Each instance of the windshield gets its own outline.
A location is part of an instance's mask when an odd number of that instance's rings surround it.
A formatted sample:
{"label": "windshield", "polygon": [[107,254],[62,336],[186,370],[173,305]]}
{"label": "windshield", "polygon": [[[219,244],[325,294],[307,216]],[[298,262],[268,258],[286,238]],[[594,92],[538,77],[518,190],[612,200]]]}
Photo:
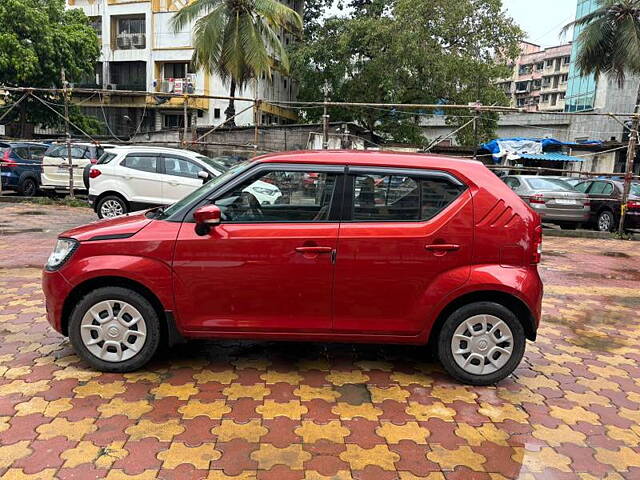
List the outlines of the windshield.
{"label": "windshield", "polygon": [[243,171],[250,166],[251,162],[248,160],[235,166],[230,169],[226,169],[221,175],[213,178],[177,202],[163,210],[156,211],[154,218],[159,219],[165,219],[169,217],[194,201],[199,198],[207,195],[218,187],[226,182],[231,178]]}
{"label": "windshield", "polygon": [[569,184],[562,180],[557,179],[543,178],[527,178],[526,181],[531,189],[538,191],[562,191],[566,190],[570,191],[574,189]]}
{"label": "windshield", "polygon": [[632,195],[636,196],[640,196],[640,183],[636,183],[631,185],[631,189],[630,191]]}
{"label": "windshield", "polygon": [[218,171],[219,174],[226,172],[228,169],[228,167],[218,161],[205,156],[197,156],[197,159],[205,163],[213,168]]}

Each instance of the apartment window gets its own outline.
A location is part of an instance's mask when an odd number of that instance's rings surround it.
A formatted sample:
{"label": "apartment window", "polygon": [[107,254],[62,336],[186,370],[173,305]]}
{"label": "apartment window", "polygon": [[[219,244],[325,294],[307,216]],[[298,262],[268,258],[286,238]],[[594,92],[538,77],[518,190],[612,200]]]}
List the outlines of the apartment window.
{"label": "apartment window", "polygon": [[568,80],[568,74],[564,74],[562,75],[561,76],[561,81],[562,83],[566,83]]}
{"label": "apartment window", "polygon": [[567,65],[570,64],[571,60],[571,57],[569,56],[565,56],[563,59],[563,64]]}
{"label": "apartment window", "polygon": [[557,103],[557,94],[553,94],[552,96],[551,94],[551,99],[550,104],[551,106],[555,106]]}
{"label": "apartment window", "polygon": [[184,121],[183,115],[171,114],[164,114],[164,128],[180,128],[184,126],[183,119]]}
{"label": "apartment window", "polygon": [[536,90],[541,88],[541,83],[543,82],[539,79],[533,81],[533,88]]}
{"label": "apartment window", "polygon": [[121,90],[135,90],[142,91],[146,90],[146,62],[109,62],[110,78],[110,83],[115,84],[115,88]]}
{"label": "apartment window", "polygon": [[541,96],[542,101],[543,103],[547,103],[549,98],[549,95],[547,94],[545,94]]}
{"label": "apartment window", "polygon": [[102,17],[91,17],[89,20],[91,26],[94,30],[96,34],[100,39],[102,35]]}
{"label": "apartment window", "polygon": [[531,73],[532,69],[532,65],[530,64],[526,65],[521,65],[519,69],[519,74],[522,75]]}
{"label": "apartment window", "polygon": [[288,85],[287,79],[283,79],[283,85],[285,90],[287,89]]}
{"label": "apartment window", "polygon": [[540,62],[539,61],[536,65],[536,70],[542,70],[544,67],[544,61]]}
{"label": "apartment window", "polygon": [[214,108],[214,119],[220,119],[221,117],[221,112],[220,108]]}
{"label": "apartment window", "polygon": [[517,101],[517,106],[520,107],[524,107],[526,104],[526,99],[522,98],[518,98]]}
{"label": "apartment window", "polygon": [[164,79],[177,78],[185,78],[186,76],[188,63],[165,63],[163,71],[164,71]]}
{"label": "apartment window", "polygon": [[142,49],[146,48],[146,27],[144,14],[139,16],[116,16],[112,17],[112,31],[116,32],[115,45],[115,49]]}
{"label": "apartment window", "polygon": [[546,61],[546,66],[547,68],[551,68],[553,66],[554,60],[552,59]]}
{"label": "apartment window", "polygon": [[559,95],[559,99],[562,100],[564,100],[566,94],[563,92],[562,91]]}

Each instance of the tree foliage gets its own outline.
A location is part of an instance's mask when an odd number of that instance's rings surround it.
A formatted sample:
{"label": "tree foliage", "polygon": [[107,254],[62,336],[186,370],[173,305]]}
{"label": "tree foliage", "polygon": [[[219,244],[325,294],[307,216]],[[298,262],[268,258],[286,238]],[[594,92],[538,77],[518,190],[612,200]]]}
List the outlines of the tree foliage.
{"label": "tree foliage", "polygon": [[[293,47],[292,58],[293,71],[300,84],[299,99],[312,101],[322,98],[322,87],[326,81],[330,86],[331,99],[337,101],[383,103],[462,104],[478,101],[484,104],[507,104],[507,98],[492,82],[511,72],[504,62],[518,55],[522,31],[502,11],[502,0],[429,0],[352,0],[349,5],[353,15],[343,18],[328,18],[314,33],[312,37]],[[331,109],[331,120],[356,121],[368,129],[377,140],[419,143],[425,142],[419,124],[421,115],[434,112],[410,112],[385,109],[364,108],[360,109]],[[496,124],[492,117],[484,114],[479,124],[480,140],[490,135]],[[461,125],[470,119],[451,115],[447,121],[453,126]],[[306,116],[311,120],[320,119],[321,111],[307,109]],[[468,143],[470,128],[459,132],[459,138]]]}
{"label": "tree foliage", "polygon": [[582,28],[577,38],[578,48],[576,64],[583,75],[593,74],[596,78],[603,74],[610,75],[617,80],[619,86],[623,86],[626,74],[630,72],[636,74],[640,73],[640,0],[599,0],[599,7],[592,12],[570,23],[563,28],[565,32],[571,27]]}
{"label": "tree foliage", "polygon": [[[194,47],[193,62],[196,67],[204,69],[208,74],[217,73],[223,80],[231,82],[230,97],[234,96],[236,86],[241,87],[251,79],[258,78],[264,74],[270,78],[273,69],[277,68],[286,73],[289,69],[289,59],[279,35],[280,30],[298,34],[302,29],[302,19],[295,11],[275,0],[195,0],[177,12],[173,19],[174,30],[179,31],[190,23],[194,21]],[[232,100],[226,112],[227,120],[236,114]]]}
{"label": "tree foliage", "polygon": [[[64,67],[68,81],[80,81],[93,74],[95,66],[100,54],[100,46],[97,36],[88,19],[80,9],[66,10],[63,0],[1,0],[0,5],[0,85],[32,87],[61,87],[61,71]],[[38,102],[32,99],[24,102],[22,108],[14,115],[20,115],[23,123],[27,121],[51,126],[59,124],[60,119]],[[9,103],[16,100],[19,96],[12,93],[8,99]],[[62,98],[50,96],[50,100],[60,102]]]}

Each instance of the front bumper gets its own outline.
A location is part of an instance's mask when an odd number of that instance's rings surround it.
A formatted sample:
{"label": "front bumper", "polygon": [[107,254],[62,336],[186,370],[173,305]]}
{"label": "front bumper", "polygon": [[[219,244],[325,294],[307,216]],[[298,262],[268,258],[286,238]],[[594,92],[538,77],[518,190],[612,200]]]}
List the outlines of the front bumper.
{"label": "front bumper", "polygon": [[42,281],[42,286],[45,297],[46,312],[48,321],[57,332],[63,333],[62,324],[62,318],[64,303],[72,288],[70,284],[59,271],[51,271],[43,270]]}

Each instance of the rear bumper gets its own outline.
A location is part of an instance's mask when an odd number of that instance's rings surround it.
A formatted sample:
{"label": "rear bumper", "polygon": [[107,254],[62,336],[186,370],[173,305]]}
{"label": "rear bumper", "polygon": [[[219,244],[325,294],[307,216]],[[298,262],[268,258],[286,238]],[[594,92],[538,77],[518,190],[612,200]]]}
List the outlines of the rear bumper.
{"label": "rear bumper", "polygon": [[63,333],[62,324],[62,316],[64,303],[70,292],[72,287],[60,272],[43,270],[42,281],[42,286],[45,297],[45,301],[47,320],[58,333]]}
{"label": "rear bumper", "polygon": [[589,208],[579,209],[550,208],[545,205],[532,204],[531,207],[540,217],[544,221],[551,222],[555,221],[572,222],[580,223],[589,221],[591,212]]}
{"label": "rear bumper", "polygon": [[632,229],[640,229],[640,211],[636,210],[628,210],[626,214],[625,221],[625,227]]}

